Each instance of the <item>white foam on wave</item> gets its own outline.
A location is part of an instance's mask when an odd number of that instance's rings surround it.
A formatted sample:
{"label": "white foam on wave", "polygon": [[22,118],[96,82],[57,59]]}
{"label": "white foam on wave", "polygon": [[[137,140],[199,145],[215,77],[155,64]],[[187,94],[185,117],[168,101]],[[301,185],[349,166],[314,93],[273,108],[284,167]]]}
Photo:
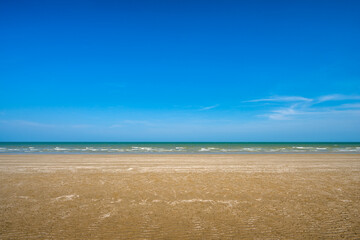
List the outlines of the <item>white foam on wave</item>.
{"label": "white foam on wave", "polygon": [[153,151],[154,149],[150,147],[132,147],[131,149],[127,149],[127,151]]}
{"label": "white foam on wave", "polygon": [[151,146],[143,145],[143,146],[135,144],[131,146],[127,145],[121,146],[123,145],[87,145],[87,147],[83,145],[59,145],[51,146],[47,145],[7,146],[2,145],[0,148],[0,154],[9,153],[30,153],[30,154],[43,152],[44,153],[82,153],[86,154],[93,153],[124,153],[128,152],[135,153],[172,153],[176,154],[185,153],[251,153],[330,153],[360,153],[360,145],[319,145],[287,145],[283,146],[259,145],[206,145],[206,144],[199,146],[193,145],[179,146],[166,144],[162,145]]}
{"label": "white foam on wave", "polygon": [[282,150],[278,148],[277,148],[273,149],[269,149],[270,152],[278,152]]}
{"label": "white foam on wave", "polygon": [[299,146],[301,147],[294,147],[292,148],[304,150],[310,150],[315,148],[311,147],[305,147]]}
{"label": "white foam on wave", "polygon": [[207,148],[202,148],[199,150],[200,152],[209,151],[219,150],[219,148],[216,148],[211,147]]}
{"label": "white foam on wave", "polygon": [[356,149],[350,148],[347,148],[343,149],[337,149],[337,151],[342,152],[355,152],[359,151]]}
{"label": "white foam on wave", "polygon": [[124,149],[119,149],[113,148],[115,149],[109,149],[109,152],[124,152]]}
{"label": "white foam on wave", "polygon": [[70,149],[64,148],[56,147],[55,146],[54,150],[59,151],[63,151],[72,150]]}
{"label": "white foam on wave", "polygon": [[258,148],[242,148],[243,151],[251,152],[255,152],[261,150]]}
{"label": "white foam on wave", "polygon": [[202,148],[198,151],[202,152],[205,151],[210,151],[210,149],[206,148]]}
{"label": "white foam on wave", "polygon": [[100,151],[97,149],[95,149],[91,147],[87,147],[81,151]]}

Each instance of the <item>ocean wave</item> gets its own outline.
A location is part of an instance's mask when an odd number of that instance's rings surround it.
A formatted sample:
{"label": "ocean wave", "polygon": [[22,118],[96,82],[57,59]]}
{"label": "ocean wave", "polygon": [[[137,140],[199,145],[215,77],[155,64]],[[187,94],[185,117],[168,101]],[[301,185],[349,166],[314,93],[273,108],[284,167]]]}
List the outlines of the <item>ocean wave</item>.
{"label": "ocean wave", "polygon": [[12,153],[17,154],[25,153],[29,154],[40,153],[72,153],[79,154],[83,153],[87,154],[94,153],[104,154],[111,153],[119,154],[124,153],[171,153],[176,154],[187,153],[191,154],[196,153],[200,154],[205,153],[227,153],[231,154],[242,153],[321,153],[360,153],[360,145],[351,145],[351,146],[344,144],[324,145],[294,145],[286,144],[282,145],[276,144],[272,146],[267,144],[254,144],[253,146],[249,144],[244,145],[240,144],[216,144],[212,145],[187,144],[183,146],[172,144],[141,145],[117,144],[98,144],[91,144],[87,145],[83,144],[71,144],[57,145],[53,146],[44,144],[30,145],[19,145],[5,146],[0,144],[0,154]]}
{"label": "ocean wave", "polygon": [[55,147],[54,150],[57,151],[62,151],[71,150],[69,149],[57,147]]}
{"label": "ocean wave", "polygon": [[218,150],[218,148],[208,147],[210,148],[202,148],[198,151],[201,152],[206,152],[211,151]]}

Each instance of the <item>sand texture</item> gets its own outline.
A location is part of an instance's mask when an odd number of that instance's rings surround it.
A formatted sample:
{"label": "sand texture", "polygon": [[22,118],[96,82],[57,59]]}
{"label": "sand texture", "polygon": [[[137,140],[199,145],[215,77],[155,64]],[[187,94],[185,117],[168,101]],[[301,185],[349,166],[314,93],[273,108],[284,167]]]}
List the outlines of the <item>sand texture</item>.
{"label": "sand texture", "polygon": [[0,155],[0,239],[343,239],[360,239],[360,154],[284,154],[218,155]]}

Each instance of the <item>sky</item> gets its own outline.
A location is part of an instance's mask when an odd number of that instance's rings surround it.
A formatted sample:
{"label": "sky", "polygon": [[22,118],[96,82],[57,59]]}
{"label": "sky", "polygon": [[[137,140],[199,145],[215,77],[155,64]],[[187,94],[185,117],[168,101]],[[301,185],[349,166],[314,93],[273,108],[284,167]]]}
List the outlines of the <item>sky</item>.
{"label": "sky", "polygon": [[0,1],[0,141],[227,141],[360,141],[360,1],[337,0],[263,1],[199,1],[195,0],[141,1],[65,1]]}

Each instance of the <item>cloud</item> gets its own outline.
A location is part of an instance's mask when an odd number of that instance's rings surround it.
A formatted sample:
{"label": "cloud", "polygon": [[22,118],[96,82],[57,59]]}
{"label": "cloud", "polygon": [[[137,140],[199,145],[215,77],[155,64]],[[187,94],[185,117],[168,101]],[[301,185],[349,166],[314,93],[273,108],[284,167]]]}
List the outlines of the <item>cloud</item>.
{"label": "cloud", "polygon": [[281,109],[273,110],[271,114],[264,115],[268,117],[270,118],[268,119],[277,120],[287,120],[291,119],[292,114],[293,115],[302,114],[299,111],[294,109],[297,106],[295,105],[292,106],[288,108],[285,108]]}
{"label": "cloud", "polygon": [[215,105],[201,108],[200,111],[204,111],[208,110],[213,109],[219,106],[219,104],[217,104]]}
{"label": "cloud", "polygon": [[338,107],[341,108],[353,108],[351,109],[356,108],[360,108],[360,103],[350,103],[348,104],[343,104]]}
{"label": "cloud", "polygon": [[312,99],[299,96],[275,96],[273,97],[261,99],[257,99],[246,101],[243,102],[297,102],[301,101],[306,102],[310,102],[314,100]]}
{"label": "cloud", "polygon": [[329,101],[333,101],[350,100],[359,100],[360,98],[360,96],[358,95],[347,95],[337,94],[333,94],[331,95],[327,95],[319,97],[317,100],[318,103]]}
{"label": "cloud", "polygon": [[296,115],[298,119],[300,118],[304,119],[305,116],[309,117],[312,119],[319,118],[317,117],[332,119],[337,117],[344,118],[344,116],[354,115],[359,116],[359,120],[360,118],[360,106],[357,107],[359,108],[349,108],[341,110],[338,110],[334,108],[317,108],[297,109],[292,107],[288,108],[273,110],[268,114],[259,115],[257,116],[267,117],[272,120],[294,120]]}
{"label": "cloud", "polygon": [[360,100],[360,95],[353,95],[335,94],[331,94],[329,95],[321,96],[317,98],[313,99],[300,96],[275,96],[267,98],[250,100],[243,102],[311,102],[320,103],[330,101],[352,100]]}
{"label": "cloud", "polygon": [[[360,95],[354,95],[332,94],[328,95],[322,96],[312,99],[299,96],[281,96],[259,99],[251,100],[246,102],[281,102],[285,105],[283,108],[273,109],[268,109],[268,113],[259,115],[258,116],[266,117],[272,120],[289,120],[294,119],[296,115],[298,119],[299,117],[303,118],[306,116],[310,116],[311,118],[320,117],[333,117],[342,116],[345,114],[354,114],[359,115],[360,103],[356,102],[339,105],[340,104],[335,104],[324,106],[320,106],[316,104],[329,101],[356,100],[360,100]],[[296,102],[289,107],[285,107],[288,104],[292,102]]]}

